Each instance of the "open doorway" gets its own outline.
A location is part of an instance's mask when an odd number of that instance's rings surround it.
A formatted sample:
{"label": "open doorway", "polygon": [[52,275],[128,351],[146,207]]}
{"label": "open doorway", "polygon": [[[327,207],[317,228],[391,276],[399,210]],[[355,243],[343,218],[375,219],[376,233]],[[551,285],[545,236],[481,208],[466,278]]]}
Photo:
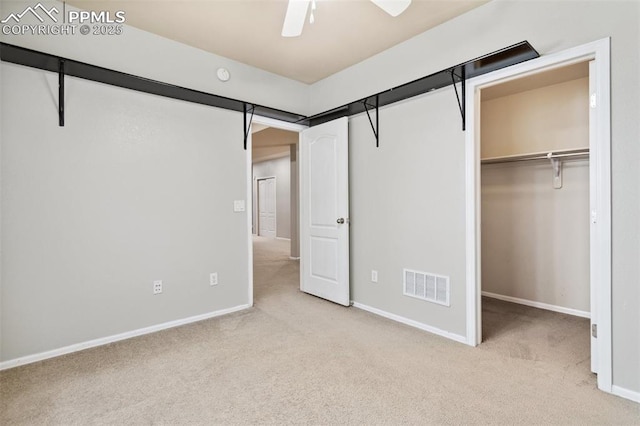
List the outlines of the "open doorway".
{"label": "open doorway", "polygon": [[252,147],[251,151],[252,171],[252,227],[254,235],[280,240],[291,241],[290,254],[293,258],[297,257],[297,209],[297,165],[296,156],[298,137],[298,132],[279,129],[262,125],[252,125]]}
{"label": "open doorway", "polygon": [[298,261],[299,257],[298,212],[298,166],[297,155],[299,132],[306,127],[257,116],[253,120],[247,147],[248,181],[249,233],[250,273],[252,277],[249,286],[250,304],[254,304],[254,295],[259,298],[267,296],[265,292],[279,292],[283,290],[282,286],[289,283],[295,292],[299,285]]}
{"label": "open doorway", "polygon": [[[289,189],[290,206],[284,213],[290,213],[290,259],[295,259],[299,249],[298,277],[296,286],[303,292],[346,306],[350,306],[349,267],[348,153],[348,118],[342,117],[313,127],[307,130],[302,126],[289,125],[277,130],[279,122],[274,125],[275,138],[266,138],[265,142],[260,141],[262,134],[270,135],[269,128],[254,132],[247,142],[250,152],[248,156],[248,190],[250,209],[253,213],[254,222],[259,222],[260,199],[250,194],[257,194],[259,182],[269,180],[270,176],[259,176],[264,173],[271,175],[277,172],[277,167],[270,168],[268,162],[260,172],[254,159],[262,146],[270,149],[279,147],[286,138],[290,138],[289,151],[289,176],[277,177],[277,181],[290,180]],[[249,255],[252,280],[249,284],[249,300],[253,305],[253,292],[258,283],[253,281],[266,276],[257,270],[258,264],[253,259],[255,245],[253,240],[263,238],[255,235],[257,227],[249,217],[250,228]],[[280,212],[276,211],[276,216],[281,217]],[[291,129],[295,132],[282,132]]]}
{"label": "open doorway", "polygon": [[[497,209],[482,205],[482,179],[487,177],[482,167],[494,160],[495,168],[500,161],[511,179],[502,176],[502,183],[524,178],[527,173],[506,161],[518,159],[530,163],[529,177],[533,178],[536,160],[547,165],[548,198],[558,197],[564,183],[573,187],[580,180],[584,183],[588,174],[588,205],[584,200],[585,193],[582,189],[582,201],[578,201],[580,220],[575,224],[565,217],[563,226],[568,229],[577,224],[582,240],[588,234],[588,247],[583,243],[577,257],[581,259],[583,269],[585,262],[585,251],[589,252],[588,274],[582,269],[575,283],[589,281],[589,291],[569,302],[567,297],[551,296],[566,303],[578,303],[563,312],[591,317],[591,327],[581,326],[584,341],[590,341],[591,370],[597,373],[597,382],[600,389],[611,392],[611,270],[610,117],[609,39],[604,39],[479,77],[469,81],[466,106],[469,117],[466,138],[467,169],[467,338],[470,345],[478,345],[483,341],[482,318],[482,291],[486,291],[484,267],[485,250],[489,250],[489,237],[483,237],[481,232],[491,232],[483,228],[482,215]],[[482,126],[482,92],[495,86],[497,91],[524,78],[542,78],[553,70],[572,69],[584,74],[584,66],[588,67],[589,83],[588,96],[582,100],[588,109],[588,125],[581,130],[588,128],[588,158],[584,146],[552,148],[545,152],[503,153],[492,159],[485,151],[485,165],[480,165],[485,142]],[[563,154],[577,157],[575,161],[583,161],[582,169],[576,164],[563,168],[562,164],[570,162],[562,158]],[[496,261],[505,271],[513,266],[505,258]],[[558,307],[552,302],[543,302],[537,308]],[[552,254],[562,257],[567,253],[554,253],[554,247],[541,257]],[[527,297],[511,296],[511,301],[523,302]],[[585,310],[587,293],[589,297],[589,311]],[[553,234],[556,229],[547,228],[545,232]],[[527,216],[530,212],[519,211],[520,215]],[[503,284],[497,291],[506,291]],[[541,154],[543,158],[534,160],[535,156]],[[586,219],[589,231],[584,231]],[[528,187],[520,195],[532,190]],[[514,233],[521,231],[521,223]],[[531,226],[531,216],[527,224]],[[555,269],[547,264],[550,270]]]}

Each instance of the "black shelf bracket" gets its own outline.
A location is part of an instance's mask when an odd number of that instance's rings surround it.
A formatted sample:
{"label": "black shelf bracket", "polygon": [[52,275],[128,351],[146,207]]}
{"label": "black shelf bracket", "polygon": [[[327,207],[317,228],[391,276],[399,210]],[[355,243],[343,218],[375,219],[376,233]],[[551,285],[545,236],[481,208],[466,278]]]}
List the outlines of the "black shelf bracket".
{"label": "black shelf bracket", "polygon": [[[455,68],[451,70],[451,74],[452,84],[454,88],[462,120],[462,130],[465,131],[466,129],[466,83],[465,68],[463,65],[460,69],[460,75],[455,72]],[[458,90],[456,83],[456,76],[461,83],[461,96],[459,95]]]}
{"label": "black shelf bracket", "polygon": [[63,59],[59,59],[58,64],[58,80],[59,84],[58,101],[59,127],[64,127],[65,123],[64,105],[65,97],[65,63]]}
{"label": "black shelf bracket", "polygon": [[244,150],[247,150],[247,142],[255,110],[255,105],[251,104],[243,103],[244,119],[244,130],[243,128],[244,135]]}
{"label": "black shelf bracket", "polygon": [[[376,140],[376,147],[379,148],[379,97],[377,94],[375,97],[375,105],[368,103],[369,98],[364,99],[362,102],[371,126],[373,132]],[[375,107],[375,119],[376,117],[375,126],[371,117],[370,112]]]}

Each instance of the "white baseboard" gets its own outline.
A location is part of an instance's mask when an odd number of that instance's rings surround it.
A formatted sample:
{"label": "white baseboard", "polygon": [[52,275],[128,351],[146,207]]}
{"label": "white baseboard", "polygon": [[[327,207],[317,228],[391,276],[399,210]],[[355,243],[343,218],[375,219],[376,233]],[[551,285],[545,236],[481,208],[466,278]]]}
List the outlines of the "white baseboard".
{"label": "white baseboard", "polygon": [[290,238],[282,237],[276,237],[277,240],[291,241],[291,239]]}
{"label": "white baseboard", "polygon": [[640,392],[637,392],[633,391],[614,385],[612,385],[611,393],[617,396],[636,402],[640,403]]}
{"label": "white baseboard", "polygon": [[300,257],[291,257],[290,255],[289,259],[292,260],[300,260]]}
{"label": "white baseboard", "polygon": [[429,325],[394,314],[372,307],[353,301],[352,306],[401,323],[450,339],[462,343],[466,344],[467,340],[466,337],[455,334]]}
{"label": "white baseboard", "polygon": [[508,296],[501,295],[489,292],[482,291],[482,296],[484,296],[496,299],[510,302],[538,308],[566,314],[586,318],[590,318],[590,312],[543,303],[543,302],[532,301],[524,299]]}
{"label": "white baseboard", "polygon": [[6,361],[0,362],[0,371],[68,354],[86,349],[104,345],[115,342],[163,330],[220,316],[247,309],[251,306],[247,304],[194,316],[188,318],[172,321],[127,332],[83,342],[48,351],[22,357]]}

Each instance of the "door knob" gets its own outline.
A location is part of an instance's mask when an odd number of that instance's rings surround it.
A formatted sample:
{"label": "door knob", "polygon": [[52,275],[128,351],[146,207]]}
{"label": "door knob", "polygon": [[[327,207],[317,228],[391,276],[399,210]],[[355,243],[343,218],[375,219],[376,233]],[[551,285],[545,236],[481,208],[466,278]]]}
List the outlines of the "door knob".
{"label": "door knob", "polygon": [[337,221],[338,224],[343,224],[345,223],[345,219],[343,218],[338,218]]}

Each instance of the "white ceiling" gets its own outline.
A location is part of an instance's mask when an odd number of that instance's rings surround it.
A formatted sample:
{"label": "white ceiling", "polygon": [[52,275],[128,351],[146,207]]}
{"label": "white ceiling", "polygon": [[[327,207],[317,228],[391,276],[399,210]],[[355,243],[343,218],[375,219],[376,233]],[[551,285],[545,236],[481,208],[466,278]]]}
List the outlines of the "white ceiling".
{"label": "white ceiling", "polygon": [[284,38],[280,35],[287,6],[287,0],[70,0],[69,4],[88,10],[125,10],[126,24],[286,77],[306,83],[314,83],[487,2],[489,0],[413,0],[407,11],[394,19],[368,0],[318,0],[314,24],[306,23],[301,37]]}

